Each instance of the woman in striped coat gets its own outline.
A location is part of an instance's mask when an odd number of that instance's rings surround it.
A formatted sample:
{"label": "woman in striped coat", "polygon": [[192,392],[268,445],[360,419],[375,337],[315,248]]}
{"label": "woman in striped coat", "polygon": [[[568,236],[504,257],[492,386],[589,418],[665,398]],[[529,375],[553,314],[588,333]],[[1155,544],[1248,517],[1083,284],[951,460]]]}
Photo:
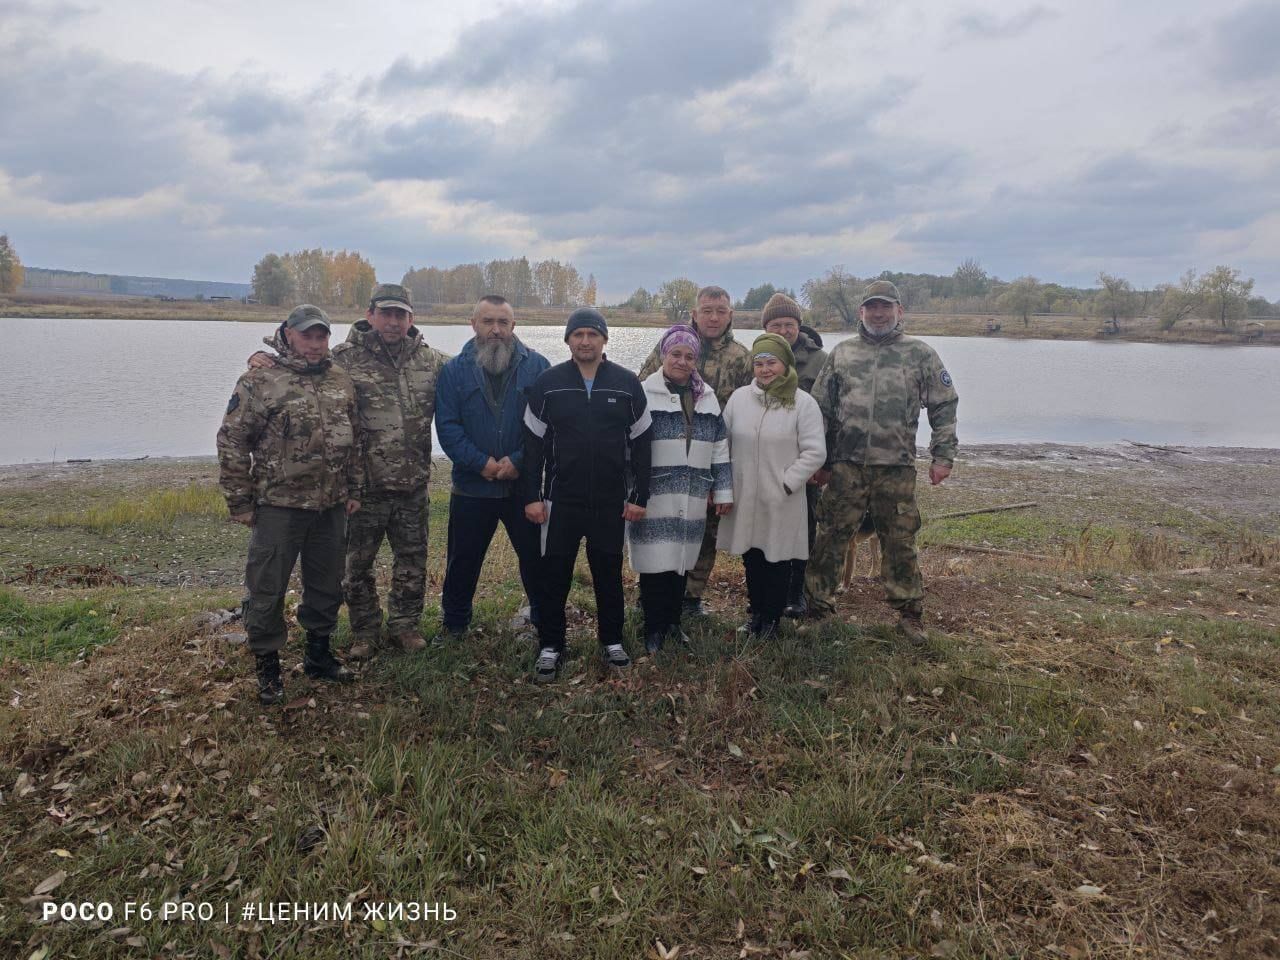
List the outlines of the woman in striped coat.
{"label": "woman in striped coat", "polygon": [[732,507],[733,488],[726,429],[715,394],[703,383],[696,369],[701,340],[691,326],[675,325],[659,341],[662,367],[642,382],[653,422],[650,494],[644,519],[627,524],[631,564],[639,575],[646,648],[653,655],[669,636],[687,642],[679,626],[687,571],[695,565],[703,538],[707,503],[715,503],[717,514],[726,515]]}

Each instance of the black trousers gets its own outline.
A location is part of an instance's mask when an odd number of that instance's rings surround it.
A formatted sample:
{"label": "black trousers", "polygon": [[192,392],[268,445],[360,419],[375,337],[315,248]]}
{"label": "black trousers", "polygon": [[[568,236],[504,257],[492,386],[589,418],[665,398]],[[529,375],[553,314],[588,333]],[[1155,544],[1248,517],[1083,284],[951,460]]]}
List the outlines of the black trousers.
{"label": "black trousers", "polygon": [[484,560],[499,522],[503,525],[517,556],[521,580],[530,606],[532,623],[536,626],[540,621],[539,591],[536,569],[538,564],[540,528],[527,520],[519,497],[487,498],[453,494],[450,499],[446,567],[441,599],[443,628],[450,631],[464,631],[472,619],[474,596]]}
{"label": "black trousers", "polygon": [[670,571],[657,573],[643,573],[639,575],[640,599],[643,612],[645,634],[664,633],[680,625],[683,599],[687,575]]}
{"label": "black trousers", "polygon": [[786,603],[791,561],[787,560],[772,562],[766,560],[763,551],[758,548],[752,548],[743,555],[748,595],[751,612],[765,623],[780,621]]}
{"label": "black trousers", "polygon": [[345,503],[321,511],[261,505],[256,509],[248,551],[245,580],[246,590],[242,611],[249,651],[256,655],[281,650],[286,644],[287,628],[284,618],[284,599],[294,565],[301,555],[302,600],[297,610],[298,623],[311,635],[328,638],[334,630],[343,599],[342,586],[346,526]]}
{"label": "black trousers", "polygon": [[541,596],[539,634],[541,647],[561,650],[565,647],[566,624],[565,609],[580,543],[585,537],[587,558],[593,581],[597,610],[598,638],[601,646],[622,643],[624,619],[624,601],[622,581],[622,548],[624,523],[621,503],[607,508],[579,507],[553,503],[545,536],[546,547],[540,565]]}

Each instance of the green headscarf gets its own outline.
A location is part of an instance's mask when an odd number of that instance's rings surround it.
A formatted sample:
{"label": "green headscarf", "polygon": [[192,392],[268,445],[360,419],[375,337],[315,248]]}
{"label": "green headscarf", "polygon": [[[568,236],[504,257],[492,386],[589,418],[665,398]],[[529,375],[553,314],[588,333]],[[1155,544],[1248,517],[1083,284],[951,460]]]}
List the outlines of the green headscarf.
{"label": "green headscarf", "polygon": [[781,360],[786,366],[786,372],[773,380],[768,386],[763,389],[766,396],[774,398],[784,407],[793,407],[795,403],[795,396],[798,385],[798,377],[793,353],[789,344],[783,337],[773,333],[764,333],[754,340],[751,352],[753,364],[757,355],[767,353]]}

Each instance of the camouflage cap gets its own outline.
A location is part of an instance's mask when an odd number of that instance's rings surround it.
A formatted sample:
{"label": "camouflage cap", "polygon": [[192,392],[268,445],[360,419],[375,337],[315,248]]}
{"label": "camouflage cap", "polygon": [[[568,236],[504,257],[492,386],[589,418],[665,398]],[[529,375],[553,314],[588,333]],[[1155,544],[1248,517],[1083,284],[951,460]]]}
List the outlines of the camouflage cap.
{"label": "camouflage cap", "polygon": [[323,325],[327,331],[331,329],[330,319],[324,311],[318,307],[310,304],[302,304],[297,306],[291,311],[285,323],[286,328],[302,332],[316,325]]}
{"label": "camouflage cap", "polygon": [[398,284],[385,283],[377,286],[373,292],[369,309],[388,308],[402,308],[412,315],[413,311],[410,293],[406,287]]}
{"label": "camouflage cap", "polygon": [[895,284],[886,280],[878,280],[867,285],[864,289],[860,305],[864,305],[873,300],[882,300],[897,304],[901,303],[899,293]]}

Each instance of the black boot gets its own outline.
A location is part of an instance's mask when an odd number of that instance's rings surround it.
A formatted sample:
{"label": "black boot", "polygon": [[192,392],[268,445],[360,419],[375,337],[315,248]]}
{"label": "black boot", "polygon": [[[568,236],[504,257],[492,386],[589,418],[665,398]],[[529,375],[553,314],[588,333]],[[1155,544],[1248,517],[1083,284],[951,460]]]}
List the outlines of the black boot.
{"label": "black boot", "polygon": [[761,617],[758,619],[756,628],[753,632],[754,638],[761,641],[770,641],[775,640],[778,636],[780,621],[776,619],[768,620]]}
{"label": "black boot", "polygon": [[268,706],[282,703],[284,695],[278,652],[269,653],[256,655],[256,670],[258,685],[258,697],[261,704]]}
{"label": "black boot", "polygon": [[804,591],[805,575],[807,561],[796,559],[791,561],[790,579],[788,589],[787,602],[783,612],[784,617],[803,619],[809,611]]}
{"label": "black boot", "polygon": [[655,655],[662,649],[665,637],[663,631],[655,631],[646,633],[645,640],[645,648],[648,654]]}
{"label": "black boot", "polygon": [[333,656],[329,648],[329,638],[308,634],[307,637],[303,664],[305,673],[308,677],[333,682],[350,682],[355,675]]}
{"label": "black boot", "polygon": [[747,621],[737,628],[737,633],[742,634],[744,633],[754,637],[760,628],[761,618],[759,615],[749,611],[749,615]]}

